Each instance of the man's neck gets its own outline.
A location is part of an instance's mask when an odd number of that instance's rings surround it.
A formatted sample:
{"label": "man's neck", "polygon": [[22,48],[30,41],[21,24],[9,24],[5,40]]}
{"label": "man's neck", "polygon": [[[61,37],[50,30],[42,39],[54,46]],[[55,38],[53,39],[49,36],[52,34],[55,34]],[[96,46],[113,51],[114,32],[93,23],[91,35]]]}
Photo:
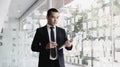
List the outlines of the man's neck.
{"label": "man's neck", "polygon": [[46,24],[50,27],[55,27],[55,24],[54,26],[49,24]]}

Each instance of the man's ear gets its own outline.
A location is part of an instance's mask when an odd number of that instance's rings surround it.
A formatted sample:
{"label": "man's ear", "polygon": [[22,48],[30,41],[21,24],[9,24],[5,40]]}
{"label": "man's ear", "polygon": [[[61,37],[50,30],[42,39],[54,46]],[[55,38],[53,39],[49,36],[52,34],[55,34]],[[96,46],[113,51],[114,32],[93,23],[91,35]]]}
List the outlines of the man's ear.
{"label": "man's ear", "polygon": [[46,19],[49,19],[49,16],[46,16]]}

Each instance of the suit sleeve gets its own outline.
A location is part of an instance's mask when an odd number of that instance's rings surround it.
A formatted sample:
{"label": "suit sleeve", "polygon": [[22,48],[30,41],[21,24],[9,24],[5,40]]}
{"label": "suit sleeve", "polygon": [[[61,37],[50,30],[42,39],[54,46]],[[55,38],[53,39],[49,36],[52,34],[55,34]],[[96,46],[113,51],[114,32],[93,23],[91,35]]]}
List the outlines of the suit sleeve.
{"label": "suit sleeve", "polygon": [[35,35],[33,39],[32,46],[31,47],[32,51],[39,52],[40,52],[41,48],[40,43],[40,34],[39,29],[37,29]]}
{"label": "suit sleeve", "polygon": [[[65,30],[64,31],[64,38],[65,36],[64,42],[68,40]],[[69,47],[64,47],[68,50],[71,50],[73,46]]]}

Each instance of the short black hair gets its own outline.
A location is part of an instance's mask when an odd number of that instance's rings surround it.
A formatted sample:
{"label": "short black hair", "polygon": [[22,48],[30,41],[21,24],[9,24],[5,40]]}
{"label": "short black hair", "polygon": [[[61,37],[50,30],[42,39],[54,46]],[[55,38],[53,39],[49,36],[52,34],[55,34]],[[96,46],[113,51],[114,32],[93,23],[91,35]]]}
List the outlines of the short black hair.
{"label": "short black hair", "polygon": [[47,16],[50,16],[51,14],[51,12],[60,12],[55,8],[50,8],[47,12]]}

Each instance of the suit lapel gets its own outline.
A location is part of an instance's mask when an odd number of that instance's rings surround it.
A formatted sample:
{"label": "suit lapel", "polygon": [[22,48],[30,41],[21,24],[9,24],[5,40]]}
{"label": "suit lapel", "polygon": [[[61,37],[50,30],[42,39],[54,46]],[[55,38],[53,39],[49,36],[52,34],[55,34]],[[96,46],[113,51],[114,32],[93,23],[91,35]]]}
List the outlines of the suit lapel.
{"label": "suit lapel", "polygon": [[61,42],[61,33],[58,27],[56,27],[56,40],[58,44],[57,48],[58,47],[59,49],[60,45],[59,43]]}
{"label": "suit lapel", "polygon": [[56,25],[56,40],[58,43],[58,27]]}
{"label": "suit lapel", "polygon": [[49,43],[49,38],[47,28],[47,24],[44,28],[44,30],[43,30],[46,38]]}

